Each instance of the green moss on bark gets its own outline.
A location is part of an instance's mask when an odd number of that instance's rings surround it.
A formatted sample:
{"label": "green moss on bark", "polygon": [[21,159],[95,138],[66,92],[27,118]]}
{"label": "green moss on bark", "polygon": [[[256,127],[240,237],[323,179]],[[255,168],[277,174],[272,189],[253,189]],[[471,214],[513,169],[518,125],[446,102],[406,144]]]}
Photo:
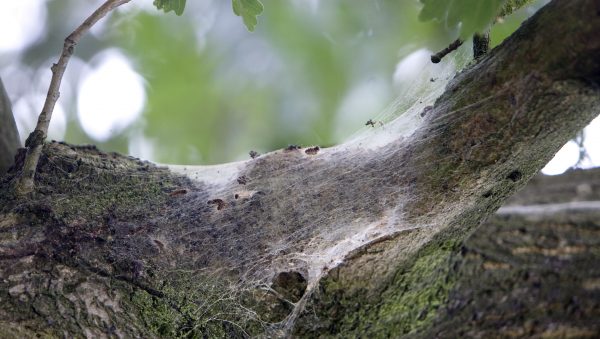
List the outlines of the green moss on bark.
{"label": "green moss on bark", "polygon": [[158,297],[150,294],[143,290],[135,290],[131,297],[132,311],[138,313],[146,328],[159,337],[180,338],[244,338],[259,335],[265,331],[265,325],[250,308],[255,305],[244,305],[244,301],[253,300],[242,297],[248,292],[241,288],[237,289],[235,285],[223,278],[213,279],[203,277],[201,273],[194,274],[190,273],[173,272],[167,277],[168,282],[160,289],[164,296]]}
{"label": "green moss on bark", "polygon": [[379,310],[377,318],[378,332],[390,334],[396,333],[401,334],[415,332],[431,323],[435,317],[437,310],[445,304],[450,290],[453,286],[454,281],[449,273],[451,267],[450,262],[451,250],[453,242],[439,246],[428,246],[409,269],[399,274],[396,282],[383,295],[384,304]]}
{"label": "green moss on bark", "polygon": [[450,262],[451,256],[456,247],[456,241],[446,241],[442,242],[433,242],[419,251],[412,263],[405,263],[388,281],[380,281],[383,285],[373,286],[373,281],[363,281],[359,279],[352,281],[350,286],[337,280],[335,270],[322,282],[314,297],[319,306],[309,305],[305,317],[310,317],[309,312],[314,314],[314,319],[301,321],[303,325],[296,328],[294,334],[301,337],[367,336],[371,338],[386,338],[415,333],[431,324],[437,313],[439,308],[445,305],[448,295],[454,284],[450,271],[453,267]]}

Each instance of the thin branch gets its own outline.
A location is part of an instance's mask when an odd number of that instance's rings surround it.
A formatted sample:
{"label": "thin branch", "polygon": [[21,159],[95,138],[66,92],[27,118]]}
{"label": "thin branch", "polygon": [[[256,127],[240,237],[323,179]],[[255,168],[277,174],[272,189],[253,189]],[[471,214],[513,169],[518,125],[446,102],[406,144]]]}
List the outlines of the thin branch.
{"label": "thin branch", "polygon": [[439,63],[443,57],[455,50],[463,44],[463,41],[460,39],[456,39],[455,41],[450,44],[450,45],[439,52],[431,56],[431,59],[432,63]]}
{"label": "thin branch", "polygon": [[21,173],[15,185],[15,190],[16,194],[21,195],[28,194],[34,190],[34,178],[40,155],[42,151],[44,141],[46,138],[53,110],[60,95],[59,89],[65,70],[77,44],[81,38],[90,28],[111,11],[117,7],[129,2],[130,0],[107,0],[64,40],[64,44],[62,52],[58,62],[52,65],[51,69],[53,74],[45,102],[41,113],[40,113],[36,127],[26,140],[25,146],[28,150]]}

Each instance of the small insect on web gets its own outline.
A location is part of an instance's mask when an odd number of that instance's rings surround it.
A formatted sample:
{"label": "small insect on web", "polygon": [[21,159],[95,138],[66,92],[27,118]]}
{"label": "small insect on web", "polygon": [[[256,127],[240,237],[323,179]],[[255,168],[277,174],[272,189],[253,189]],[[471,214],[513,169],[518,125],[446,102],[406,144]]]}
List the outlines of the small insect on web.
{"label": "small insect on web", "polygon": [[380,121],[374,121],[371,119],[370,119],[364,124],[367,126],[375,127],[376,122],[378,125],[383,126],[383,123]]}

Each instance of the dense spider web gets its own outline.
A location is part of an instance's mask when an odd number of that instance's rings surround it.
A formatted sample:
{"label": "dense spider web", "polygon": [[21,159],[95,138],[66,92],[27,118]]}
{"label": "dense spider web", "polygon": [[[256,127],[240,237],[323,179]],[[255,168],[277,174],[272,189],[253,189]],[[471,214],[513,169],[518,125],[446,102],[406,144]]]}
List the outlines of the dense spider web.
{"label": "dense spider web", "polygon": [[[441,64],[433,64],[428,61],[406,66],[420,68],[415,77],[404,79],[401,69],[396,73],[398,96],[386,109],[371,119],[373,123],[363,127],[340,145],[322,150],[315,156],[306,156],[305,149],[275,152],[284,154],[267,154],[248,161],[216,166],[169,166],[174,172],[185,174],[202,189],[202,194],[189,194],[180,206],[201,206],[202,223],[192,224],[177,215],[166,216],[170,222],[184,225],[179,233],[162,235],[161,242],[176,245],[193,242],[195,247],[181,247],[180,254],[197,256],[196,262],[202,262],[202,268],[193,268],[205,291],[197,304],[205,305],[207,299],[228,305],[223,313],[208,312],[206,317],[228,323],[246,333],[247,321],[258,323],[266,329],[290,329],[321,276],[340,263],[350,253],[360,247],[399,231],[427,226],[404,223],[403,203],[409,198],[395,173],[381,170],[379,163],[394,155],[421,125],[427,112],[457,70],[463,67],[469,58],[469,47],[463,47],[452,57],[447,57]],[[284,319],[267,319],[242,301],[245,293],[255,294],[257,290],[284,300],[291,310]],[[282,272],[293,272],[302,279],[306,289],[299,300],[292,300],[273,284]],[[409,57],[428,58],[428,52],[420,51]],[[207,281],[227,281],[217,288]],[[248,179],[248,183],[240,184],[240,178]],[[184,215],[195,212],[177,210]],[[243,221],[234,218],[243,214]],[[347,193],[342,187],[352,187]]]}

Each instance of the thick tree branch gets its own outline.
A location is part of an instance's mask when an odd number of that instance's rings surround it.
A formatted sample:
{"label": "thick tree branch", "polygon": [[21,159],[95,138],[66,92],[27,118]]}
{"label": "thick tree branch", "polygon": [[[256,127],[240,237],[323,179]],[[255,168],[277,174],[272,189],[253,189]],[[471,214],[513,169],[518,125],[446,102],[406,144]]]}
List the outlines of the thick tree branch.
{"label": "thick tree branch", "polygon": [[[519,30],[475,65],[459,74],[451,83],[426,116],[427,122],[414,136],[413,142],[397,144],[397,152],[387,160],[401,159],[398,166],[386,174],[402,178],[400,182],[409,186],[410,197],[403,207],[412,224],[427,224],[428,228],[401,233],[380,243],[366,245],[358,255],[352,256],[321,280],[320,290],[334,299],[318,297],[298,323],[311,325],[297,328],[297,333],[309,335],[330,331],[331,324],[336,324],[336,331],[362,333],[391,333],[415,330],[435,314],[435,302],[423,303],[423,296],[437,300],[448,288],[443,284],[449,263],[442,258],[450,258],[449,252],[458,247],[462,238],[545,165],[556,151],[600,112],[600,18],[597,14],[595,1],[554,1],[521,26]],[[357,317],[348,317],[348,314],[373,314],[373,319],[388,319],[375,326],[361,320],[366,327],[356,328]],[[381,282],[378,286],[366,288],[359,281],[368,279]],[[326,315],[333,307],[342,316],[332,319]],[[366,306],[352,308],[355,302]],[[317,319],[327,319],[316,326]],[[377,263],[376,269],[371,269],[373,261]],[[382,288],[390,293],[381,295]]]}
{"label": "thick tree branch", "polygon": [[[427,197],[415,200],[422,214],[440,203],[478,187],[477,198],[489,191],[492,197],[507,196],[505,189],[513,185],[520,185],[538,171],[566,141],[599,113],[600,53],[600,20],[596,14],[594,1],[575,1],[567,2],[555,1],[544,8],[533,18],[524,23],[520,29],[469,70],[461,73],[453,80],[428,116],[430,122],[419,133],[421,138],[426,138],[428,143],[415,143],[410,153],[420,155],[410,157],[408,168],[417,169],[410,178],[416,192],[427,192]],[[436,191],[437,198],[431,196]]]}
{"label": "thick tree branch", "polygon": [[[406,113],[422,123],[415,131],[384,144],[370,145],[356,142],[327,149],[312,148],[280,150],[239,163],[206,167],[171,166],[167,169],[89,148],[53,143],[46,145],[38,168],[39,196],[10,200],[7,191],[8,176],[0,187],[0,224],[5,234],[0,245],[0,254],[7,258],[0,272],[0,286],[10,294],[0,302],[2,309],[18,308],[29,329],[48,329],[49,333],[90,333],[97,335],[153,336],[197,335],[237,337],[264,334],[314,337],[331,335],[384,337],[422,331],[431,324],[456,280],[451,273],[455,257],[464,237],[536,173],[565,142],[600,112],[600,27],[595,0],[554,1],[521,27],[510,39],[458,75],[431,109]],[[24,329],[19,320],[12,319],[10,330]],[[35,249],[33,256],[18,258],[29,249]]]}
{"label": "thick tree branch", "polygon": [[20,175],[15,186],[15,192],[20,195],[31,193],[34,189],[34,179],[37,166],[47,134],[54,107],[60,95],[60,86],[65,70],[77,44],[83,35],[97,22],[115,8],[132,0],[107,0],[65,39],[63,49],[59,61],[51,66],[52,76],[46,99],[34,130],[29,136],[26,141],[27,155]]}

